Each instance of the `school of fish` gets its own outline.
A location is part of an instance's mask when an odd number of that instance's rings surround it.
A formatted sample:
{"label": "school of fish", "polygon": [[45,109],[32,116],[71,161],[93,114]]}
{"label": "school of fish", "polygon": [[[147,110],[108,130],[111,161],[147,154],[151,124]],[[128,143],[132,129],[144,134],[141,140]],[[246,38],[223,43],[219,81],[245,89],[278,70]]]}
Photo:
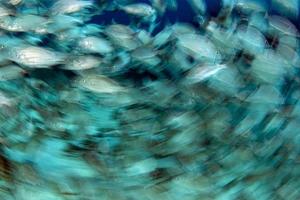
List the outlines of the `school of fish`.
{"label": "school of fish", "polygon": [[[0,0],[0,200],[300,200],[300,62],[299,33],[296,22],[299,18],[300,0],[271,0],[267,3],[259,0],[220,0],[220,10],[215,17],[208,12],[207,0],[152,0],[146,1],[118,0]],[[166,13],[179,10],[181,1],[189,5],[194,15],[193,22],[162,22]],[[112,19],[110,23],[96,23],[95,19],[102,19],[106,13],[122,13],[130,20],[129,24],[119,23]]]}

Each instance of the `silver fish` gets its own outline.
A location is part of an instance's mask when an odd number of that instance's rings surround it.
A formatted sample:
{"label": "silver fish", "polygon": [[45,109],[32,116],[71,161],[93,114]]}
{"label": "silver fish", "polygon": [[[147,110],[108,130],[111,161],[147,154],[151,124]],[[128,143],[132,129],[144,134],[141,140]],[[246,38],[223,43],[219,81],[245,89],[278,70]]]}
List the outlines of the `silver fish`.
{"label": "silver fish", "polygon": [[189,73],[187,77],[188,82],[191,83],[196,83],[204,81],[208,79],[213,76],[214,76],[222,70],[223,70],[228,67],[225,65],[214,65],[210,66],[199,66],[192,69]]}
{"label": "silver fish", "polygon": [[256,56],[252,64],[252,66],[251,70],[256,79],[257,79],[262,82],[277,84],[281,84],[280,83],[283,79],[283,74],[286,74],[288,66],[287,62],[278,54],[275,51],[271,50],[265,50],[264,53],[256,55]]}
{"label": "silver fish", "polygon": [[107,77],[102,75],[91,74],[87,74],[77,79],[75,82],[85,89],[90,91],[102,94],[111,94],[123,92],[125,91],[125,88],[124,88],[118,84],[118,83]]}
{"label": "silver fish", "polygon": [[154,15],[155,15],[156,11],[150,5],[143,3],[135,3],[137,4],[132,4],[124,6],[121,7],[121,9],[130,14],[139,16],[144,17],[150,17]]}
{"label": "silver fish", "polygon": [[249,14],[253,12],[260,12],[264,13],[268,10],[267,9],[266,5],[267,6],[264,1],[250,0],[237,0],[236,4],[235,6],[243,12],[247,14]]}
{"label": "silver fish", "polygon": [[7,16],[10,16],[15,15],[15,12],[12,10],[1,5],[0,6],[0,18]]}
{"label": "silver fish", "polygon": [[22,15],[14,17],[10,16],[8,16],[0,18],[0,27],[3,29],[14,32],[22,32],[33,31],[37,30],[37,32],[39,32],[38,30],[40,29],[48,23],[48,20],[45,18],[40,16],[34,15],[29,15]]}
{"label": "silver fish", "polygon": [[135,49],[131,54],[134,59],[138,60],[138,61],[150,66],[154,66],[158,65],[161,61],[161,59],[157,56],[155,51],[150,48],[146,47],[142,47]]}
{"label": "silver fish", "polygon": [[297,29],[294,24],[287,19],[283,17],[276,15],[271,15],[273,16],[269,16],[269,24],[271,28],[275,29],[276,33],[278,31],[282,34],[291,35],[289,36],[299,37],[299,33]]}
{"label": "silver fish", "polygon": [[195,34],[183,34],[185,35],[181,35],[178,39],[178,47],[180,48],[188,54],[190,54],[196,58],[199,59],[204,59],[208,61],[208,62],[212,62],[216,63],[220,62],[221,58],[220,54],[219,53],[212,42],[206,37]]}
{"label": "silver fish", "polygon": [[105,30],[105,32],[115,45],[120,46],[127,49],[127,50],[131,50],[135,49],[143,43],[139,40],[139,39],[135,37],[135,32],[127,26],[119,24],[109,25]]}
{"label": "silver fish", "polygon": [[34,68],[46,68],[51,66],[54,65],[62,63],[65,57],[63,54],[50,50],[49,50],[45,48],[27,45],[23,45],[25,46],[19,46],[10,48],[7,53],[8,59],[23,65]]}
{"label": "silver fish", "polygon": [[241,43],[243,47],[244,48],[250,52],[255,54],[263,52],[266,47],[266,44],[267,42],[264,36],[259,30],[255,28],[250,26],[246,27],[247,26],[239,26],[237,30],[237,37]]}
{"label": "silver fish", "polygon": [[113,47],[112,46],[108,41],[104,39],[99,37],[89,36],[90,37],[81,38],[78,43],[79,49],[85,51],[88,53],[96,53],[105,54],[110,53],[113,51]]}
{"label": "silver fish", "polygon": [[62,14],[68,14],[72,13],[77,12],[86,8],[89,8],[93,6],[93,4],[91,1],[85,0],[58,0],[58,1],[54,3],[54,4],[51,8],[51,13],[55,15]]}
{"label": "silver fish", "polygon": [[105,31],[107,35],[113,38],[128,39],[134,37],[135,32],[130,28],[127,26],[120,24],[114,24],[107,27],[106,27]]}
{"label": "silver fish", "polygon": [[67,63],[63,66],[63,69],[72,70],[84,70],[93,68],[98,67],[101,63],[101,59],[97,57],[89,55],[81,55],[79,56],[73,57],[72,59],[68,59]]}
{"label": "silver fish", "polygon": [[21,78],[25,72],[26,71],[21,68],[15,65],[10,65],[6,66],[0,67],[0,81],[4,81],[16,79]]}

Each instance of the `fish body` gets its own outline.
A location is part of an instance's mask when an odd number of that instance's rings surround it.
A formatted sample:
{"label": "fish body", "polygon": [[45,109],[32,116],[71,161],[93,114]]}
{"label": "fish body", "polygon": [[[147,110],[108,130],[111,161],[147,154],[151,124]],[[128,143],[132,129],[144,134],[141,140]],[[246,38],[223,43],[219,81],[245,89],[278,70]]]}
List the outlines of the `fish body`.
{"label": "fish body", "polygon": [[91,75],[86,75],[83,77],[79,78],[76,82],[77,83],[82,87],[87,90],[98,93],[103,94],[112,94],[121,92],[125,91],[125,89],[119,85],[119,84],[105,76],[101,75],[97,75],[89,74]]}
{"label": "fish body", "polygon": [[80,50],[87,51],[85,52],[92,53],[97,53],[104,54],[111,53],[113,50],[113,48],[111,44],[107,41],[106,40],[99,37],[90,36],[88,37],[87,37],[80,39],[78,43]]}
{"label": "fish body", "polygon": [[178,42],[178,46],[184,50],[187,54],[191,54],[193,56],[198,59],[205,59],[211,62],[219,62],[221,58],[220,55],[212,42],[207,38],[199,35],[193,34],[185,34],[181,36],[180,35]]}
{"label": "fish body", "polygon": [[13,61],[28,67],[37,68],[45,68],[62,63],[64,59],[64,56],[60,53],[40,47],[33,46],[27,45],[23,45],[25,46],[14,47],[8,50],[8,58]]}
{"label": "fish body", "polygon": [[23,75],[25,72],[26,71],[21,68],[15,65],[7,65],[9,66],[4,66],[0,67],[0,81],[4,81],[17,79],[23,77]]}
{"label": "fish body", "polygon": [[59,0],[55,2],[51,8],[51,14],[55,15],[64,14],[68,14],[77,12],[83,9],[92,7],[93,5],[94,4],[90,1],[86,0]]}
{"label": "fish body", "polygon": [[97,67],[101,64],[101,59],[97,57],[88,55],[82,55],[78,56],[75,56],[71,58],[69,58],[67,62],[63,67],[63,69],[69,70],[73,70],[75,71],[80,70],[84,70],[91,69]]}
{"label": "fish body", "polygon": [[210,66],[201,66],[193,68],[190,72],[187,78],[187,80],[191,83],[195,83],[204,81],[208,79],[213,76],[214,76],[222,70],[223,70],[228,67],[225,65],[214,65]]}
{"label": "fish body", "polygon": [[121,7],[121,9],[130,14],[143,17],[148,17],[152,16],[156,13],[155,9],[153,9],[150,5],[143,3],[135,3],[137,4],[132,4],[124,6]]}

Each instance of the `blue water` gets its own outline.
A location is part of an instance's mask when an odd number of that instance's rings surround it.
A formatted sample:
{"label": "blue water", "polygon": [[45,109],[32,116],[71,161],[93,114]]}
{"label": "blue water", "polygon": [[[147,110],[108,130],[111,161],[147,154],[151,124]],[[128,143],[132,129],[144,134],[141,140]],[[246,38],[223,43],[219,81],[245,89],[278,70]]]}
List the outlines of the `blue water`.
{"label": "blue water", "polygon": [[[157,20],[161,23],[159,29],[163,27],[166,23],[185,22],[191,23],[196,25],[197,24],[195,20],[195,14],[190,5],[186,0],[178,0],[178,9],[174,11],[169,10],[161,17]],[[107,11],[102,14],[94,17],[91,21],[95,23],[102,24],[109,24],[113,21],[123,24],[129,24],[130,20],[127,14],[122,11]],[[217,16],[222,6],[222,2],[219,0],[206,0],[207,10],[208,14],[213,17]],[[276,14],[281,15],[271,7],[271,0],[262,0],[267,4],[268,10],[269,15]],[[290,19],[297,27],[299,30],[300,26],[300,14],[297,19]],[[151,4],[146,0],[140,0],[135,2],[141,2]],[[160,30],[155,30],[158,31]]]}

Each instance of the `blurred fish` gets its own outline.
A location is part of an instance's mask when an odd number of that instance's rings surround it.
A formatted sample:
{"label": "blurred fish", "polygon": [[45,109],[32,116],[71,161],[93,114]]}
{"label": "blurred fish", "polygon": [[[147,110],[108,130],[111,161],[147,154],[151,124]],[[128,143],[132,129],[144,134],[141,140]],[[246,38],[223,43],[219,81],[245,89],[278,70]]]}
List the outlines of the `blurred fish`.
{"label": "blurred fish", "polygon": [[270,104],[268,105],[275,104],[279,104],[283,103],[283,98],[280,93],[275,87],[268,85],[263,85],[259,87],[259,89],[252,94],[247,98],[247,101],[254,103],[261,104]]}
{"label": "blurred fish", "polygon": [[28,67],[37,68],[45,68],[62,63],[64,59],[64,55],[62,55],[62,54],[45,48],[27,45],[23,45],[25,46],[19,46],[13,47],[10,49],[8,49],[7,55],[9,59],[20,64],[24,65]]}
{"label": "blurred fish", "polygon": [[124,25],[119,24],[116,24],[106,27],[105,32],[115,45],[120,46],[123,48],[126,48],[127,50],[131,50],[135,49],[142,44],[140,40],[134,36],[137,34],[131,29],[131,28]]}
{"label": "blurred fish", "polygon": [[242,48],[250,52],[251,53],[260,53],[264,51],[266,47],[266,40],[263,34],[257,29],[253,27],[249,26],[248,27],[244,26],[239,26],[237,32],[237,36],[243,47]]}
{"label": "blurred fish", "polygon": [[25,70],[24,70],[21,68],[15,65],[7,65],[9,66],[4,66],[0,67],[0,81],[4,81],[17,79],[23,77],[24,73],[25,75]]}
{"label": "blurred fish", "polygon": [[5,94],[1,92],[0,93],[0,107],[7,106],[11,106],[13,104],[14,100],[11,98],[10,98]]}
{"label": "blurred fish", "polygon": [[49,26],[48,26],[43,30],[41,31],[48,33],[56,34],[62,31],[75,28],[78,24],[82,24],[84,22],[80,19],[72,16],[66,15],[62,15],[61,14],[51,17],[51,20],[48,21],[50,21]]}
{"label": "blurred fish", "polygon": [[160,15],[164,14],[166,10],[167,6],[165,1],[163,0],[151,0],[151,3],[153,7],[157,10]]}
{"label": "blurred fish", "polygon": [[286,73],[288,65],[287,64],[277,53],[272,50],[268,50],[261,54],[257,55],[252,64],[252,66],[251,70],[255,77],[257,79],[261,81],[274,84],[278,83],[278,84],[283,80],[283,76],[282,75]]}
{"label": "blurred fish", "polygon": [[260,12],[265,13],[267,10],[267,5],[265,1],[253,0],[237,0],[236,5],[236,6],[238,9],[246,14],[249,14],[255,12]]}
{"label": "blurred fish", "polygon": [[110,53],[113,51],[113,47],[112,46],[108,41],[104,39],[99,37],[89,36],[90,37],[81,38],[78,42],[79,47],[81,51],[85,51],[88,53],[96,53],[105,54]]}
{"label": "blurred fish", "polygon": [[300,138],[298,133],[300,117],[299,34],[297,23],[299,0],[282,1],[236,0],[208,1],[204,0],[152,0],[146,1],[124,0],[0,0],[0,177],[0,199],[8,200],[13,199],[91,199],[150,199],[194,200],[203,199],[281,199],[298,200],[300,195],[299,184],[299,166]]}
{"label": "blurred fish", "polygon": [[296,19],[298,17],[299,13],[299,1],[297,0],[291,0],[287,1],[281,0],[273,0],[271,1],[272,7],[272,9],[276,10],[278,12],[284,16],[290,17]]}
{"label": "blurred fish", "polygon": [[191,5],[193,9],[194,9],[197,14],[202,16],[206,15],[207,8],[205,0],[188,0],[188,1]]}
{"label": "blurred fish", "polygon": [[221,61],[221,57],[214,45],[207,37],[194,34],[184,34],[179,37],[178,42],[178,47],[183,49],[186,53],[191,55],[197,59],[204,59],[208,61],[209,62],[217,63]]}
{"label": "blurred fish", "polygon": [[0,18],[7,16],[10,16],[15,15],[15,12],[12,10],[2,5],[0,5]]}
{"label": "blurred fish", "polygon": [[87,90],[98,93],[111,94],[122,92],[123,92],[126,90],[116,82],[109,78],[102,75],[87,74],[79,78],[75,81],[75,83]]}
{"label": "blurred fish", "polygon": [[157,56],[155,51],[148,47],[142,47],[135,49],[131,54],[134,59],[138,60],[138,61],[150,66],[154,66],[158,65],[161,61],[159,57]]}
{"label": "blurred fish", "polygon": [[86,0],[59,0],[55,2],[51,8],[51,14],[55,15],[62,14],[68,14],[80,11],[87,8],[91,8],[93,5],[92,1]]}
{"label": "blurred fish", "polygon": [[191,83],[195,83],[199,82],[204,81],[207,79],[208,79],[227,67],[226,65],[214,65],[210,66],[199,66],[192,69],[189,73],[187,77],[187,80]]}
{"label": "blurred fish", "polygon": [[34,31],[39,32],[39,31],[42,27],[47,25],[48,21],[47,19],[41,16],[33,15],[29,15],[22,15],[14,17],[10,16],[8,16],[0,18],[0,27],[5,30],[15,32],[19,32]]}
{"label": "blurred fish", "polygon": [[134,15],[148,18],[149,17],[153,17],[155,15],[156,11],[150,5],[143,3],[138,3],[134,4],[131,4],[124,6],[121,7],[121,9],[130,14]]}
{"label": "blurred fish", "polygon": [[66,62],[66,63],[63,67],[63,69],[70,70],[84,70],[93,68],[98,67],[101,63],[101,59],[97,57],[88,55],[82,55],[78,56],[74,56],[73,58],[69,58]]}
{"label": "blurred fish", "polygon": [[297,29],[294,24],[287,19],[283,17],[275,15],[271,15],[273,16],[269,16],[269,22],[270,28],[271,28],[277,32],[274,34],[278,34],[277,30],[279,33],[291,36],[298,37],[299,37],[299,34]]}

